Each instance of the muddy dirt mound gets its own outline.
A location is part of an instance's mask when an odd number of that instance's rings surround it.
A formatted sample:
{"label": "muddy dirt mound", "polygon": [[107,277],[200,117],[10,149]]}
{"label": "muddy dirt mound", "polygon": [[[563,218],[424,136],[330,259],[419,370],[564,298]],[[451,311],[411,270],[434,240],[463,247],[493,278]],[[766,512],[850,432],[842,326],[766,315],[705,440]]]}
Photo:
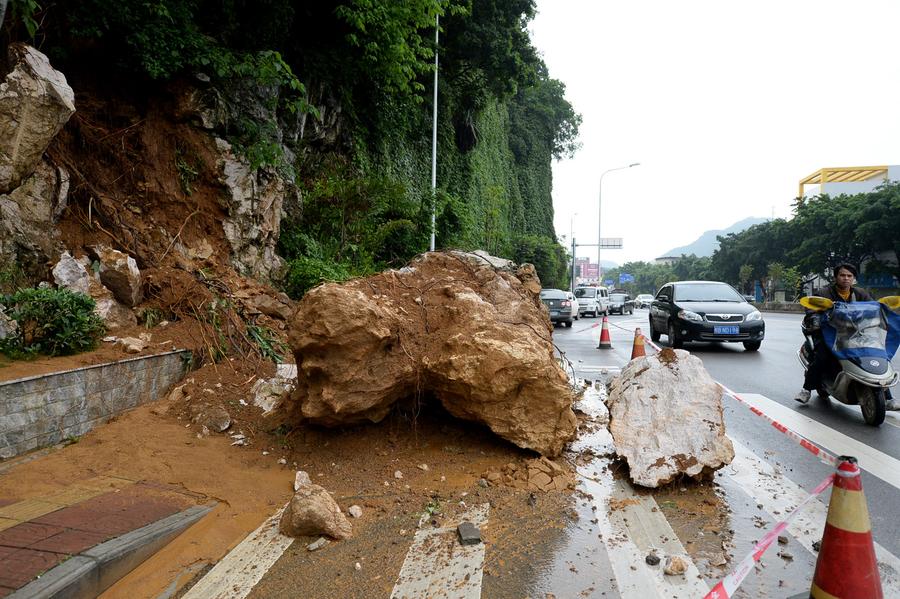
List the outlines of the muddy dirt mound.
{"label": "muddy dirt mound", "polygon": [[397,400],[411,398],[416,401],[433,394],[454,417],[486,424],[495,433],[521,447],[552,456],[559,454],[565,442],[574,436],[576,421],[572,408],[573,396],[565,375],[553,358],[550,323],[538,297],[539,285],[529,264],[521,268],[477,255],[458,252],[431,252],[418,257],[407,267],[343,284],[325,284],[306,294],[290,324],[289,341],[298,365],[298,386],[287,407],[295,417],[330,426],[383,419]]}

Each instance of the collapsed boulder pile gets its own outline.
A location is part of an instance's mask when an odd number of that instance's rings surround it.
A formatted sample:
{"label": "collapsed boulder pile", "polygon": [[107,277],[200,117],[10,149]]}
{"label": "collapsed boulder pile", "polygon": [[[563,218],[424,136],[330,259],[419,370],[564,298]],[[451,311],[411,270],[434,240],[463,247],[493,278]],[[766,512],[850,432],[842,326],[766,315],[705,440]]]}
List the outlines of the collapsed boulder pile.
{"label": "collapsed boulder pile", "polygon": [[308,292],[291,321],[289,340],[298,368],[296,389],[284,408],[291,417],[327,426],[382,420],[400,399],[434,396],[452,416],[487,425],[493,432],[519,446],[554,457],[575,434],[576,418],[572,410],[573,394],[565,374],[554,359],[550,322],[539,299],[540,283],[531,265],[521,266],[482,254],[452,251],[424,253],[406,267],[338,284],[325,284]]}
{"label": "collapsed boulder pile", "polygon": [[706,478],[719,468],[730,463],[734,457],[734,449],[725,432],[722,403],[722,391],[704,368],[701,360],[686,351],[665,348],[658,354],[633,360],[611,381],[607,403],[610,413],[609,429],[618,455],[627,461],[632,482],[641,486],[655,488],[668,483],[682,475],[698,479]]}

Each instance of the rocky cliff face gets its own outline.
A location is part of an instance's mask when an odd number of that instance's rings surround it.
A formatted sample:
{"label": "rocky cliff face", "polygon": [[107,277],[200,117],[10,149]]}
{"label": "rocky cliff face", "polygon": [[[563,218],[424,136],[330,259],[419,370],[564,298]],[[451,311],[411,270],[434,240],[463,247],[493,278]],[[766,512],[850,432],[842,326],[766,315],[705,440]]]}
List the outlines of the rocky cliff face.
{"label": "rocky cliff face", "polygon": [[57,259],[63,248],[56,230],[58,218],[66,206],[69,184],[68,171],[43,158],[43,154],[53,139],[75,111],[73,91],[62,73],[53,69],[44,55],[32,48],[18,43],[9,47],[9,62],[14,66],[0,86],[0,262],[5,265],[16,265],[27,276],[37,277],[46,273],[48,263]]}

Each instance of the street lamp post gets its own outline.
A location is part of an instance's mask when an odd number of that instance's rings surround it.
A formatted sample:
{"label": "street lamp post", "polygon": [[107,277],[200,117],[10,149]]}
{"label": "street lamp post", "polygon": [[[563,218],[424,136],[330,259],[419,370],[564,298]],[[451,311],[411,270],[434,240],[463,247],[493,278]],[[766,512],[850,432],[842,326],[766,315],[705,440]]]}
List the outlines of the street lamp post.
{"label": "street lamp post", "polygon": [[603,177],[609,172],[631,168],[641,164],[638,162],[623,166],[617,167],[606,170],[601,174],[599,182],[598,195],[598,242],[597,249],[598,271],[598,284],[602,283],[602,269],[600,259],[602,240],[602,185]]}
{"label": "street lamp post", "polygon": [[579,213],[575,212],[570,217],[570,239],[572,255],[571,260],[570,292],[574,293],[576,276],[575,275],[575,257],[576,247],[573,230],[574,217]]}

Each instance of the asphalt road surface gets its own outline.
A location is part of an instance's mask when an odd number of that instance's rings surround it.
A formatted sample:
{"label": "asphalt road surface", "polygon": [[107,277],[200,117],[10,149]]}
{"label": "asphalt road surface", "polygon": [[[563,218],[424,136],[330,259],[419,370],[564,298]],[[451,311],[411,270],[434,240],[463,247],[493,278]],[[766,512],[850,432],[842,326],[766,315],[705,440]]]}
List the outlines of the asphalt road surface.
{"label": "asphalt road surface", "polygon": [[[773,409],[772,416],[834,454],[855,455],[860,447],[876,450],[870,454],[856,455],[864,472],[863,482],[876,542],[895,555],[900,553],[900,469],[900,412],[889,412],[883,426],[873,427],[864,424],[859,407],[843,405],[833,400],[823,401],[816,396],[805,406],[794,401],[793,397],[802,386],[803,369],[795,355],[803,340],[800,330],[801,314],[765,313],[766,337],[759,352],[745,352],[741,344],[688,343],[685,348],[701,359],[712,377],[738,394],[756,394],[768,399],[765,403]],[[554,342],[572,363],[578,375],[590,378],[607,368],[613,373],[630,359],[635,327],[648,333],[648,310],[636,310],[633,315],[612,315],[609,319],[613,350],[597,350],[601,319],[581,318],[571,329],[556,327],[554,334]],[[786,469],[791,479],[808,492],[828,474],[828,467],[735,400],[727,398],[725,405],[728,434],[757,454]],[[900,370],[900,352],[893,360],[894,368]],[[663,336],[659,345],[666,345],[667,338]],[[900,397],[900,386],[894,392]]]}

